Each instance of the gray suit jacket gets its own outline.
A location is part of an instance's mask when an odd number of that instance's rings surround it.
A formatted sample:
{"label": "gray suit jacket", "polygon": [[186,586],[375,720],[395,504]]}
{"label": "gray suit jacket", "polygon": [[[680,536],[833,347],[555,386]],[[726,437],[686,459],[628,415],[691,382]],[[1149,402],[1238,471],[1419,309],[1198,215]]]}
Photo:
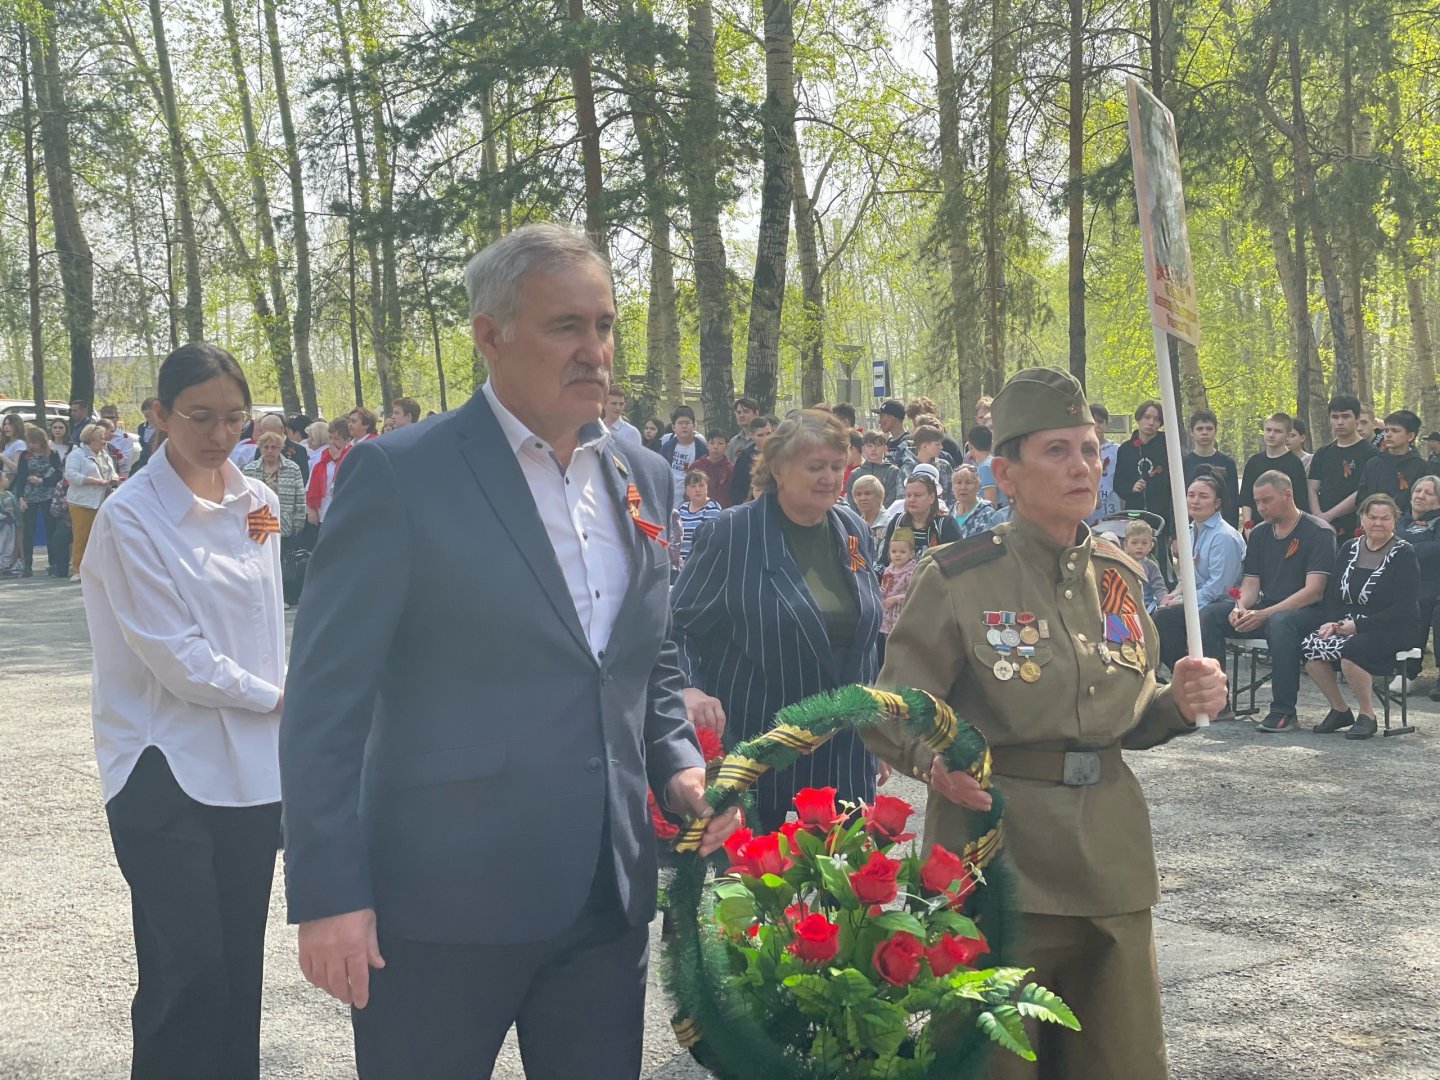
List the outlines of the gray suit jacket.
{"label": "gray suit jacket", "polygon": [[641,494],[644,519],[668,522],[672,498],[671,473],[660,457],[604,441],[603,470],[628,540],[629,586],[602,660],[592,654],[524,476],[482,393],[455,412],[356,446],[346,457],[308,575],[294,634],[280,744],[289,918],[294,923],[374,906],[382,932],[423,942],[521,944],[552,938],[572,925],[585,901],[600,858],[612,860],[622,905],[633,926],[654,916],[657,846],[647,815],[646,781],[659,792],[678,770],[703,763],[680,698],[683,685],[669,628],[669,554],[628,520],[625,491],[632,482]]}

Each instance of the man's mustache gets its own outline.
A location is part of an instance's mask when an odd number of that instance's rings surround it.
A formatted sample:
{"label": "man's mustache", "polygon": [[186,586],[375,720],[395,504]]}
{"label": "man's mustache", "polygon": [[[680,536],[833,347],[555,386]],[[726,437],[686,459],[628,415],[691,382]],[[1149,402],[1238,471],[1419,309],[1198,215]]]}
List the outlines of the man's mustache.
{"label": "man's mustache", "polygon": [[609,382],[609,375],[604,370],[577,363],[571,362],[566,365],[562,372],[562,386],[566,386],[580,382],[591,382],[595,383],[608,390]]}

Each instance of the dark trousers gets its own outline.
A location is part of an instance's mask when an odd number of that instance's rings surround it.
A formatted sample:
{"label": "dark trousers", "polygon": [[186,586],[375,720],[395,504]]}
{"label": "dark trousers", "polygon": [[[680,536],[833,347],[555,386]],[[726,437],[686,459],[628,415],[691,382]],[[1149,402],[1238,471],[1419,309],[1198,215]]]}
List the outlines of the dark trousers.
{"label": "dark trousers", "polygon": [[208,806],[191,799],[178,785],[161,750],[151,746],[141,755],[122,790],[105,806],[117,862],[130,888],[139,981],[131,1012],[133,1037],[132,1080],[258,1080],[264,935],[279,836],[280,804],[241,808]]}
{"label": "dark trousers", "polygon": [[54,518],[49,514],[51,502],[28,502],[23,514],[22,527],[23,562],[25,571],[30,572],[33,568],[33,556],[37,525],[43,525],[47,550],[48,572],[55,576],[69,577],[70,534],[68,520]]}
{"label": "dark trousers", "polygon": [[370,972],[370,1000],[365,1010],[352,1010],[358,1080],[482,1080],[491,1076],[499,1050],[512,1024],[516,1027],[527,1080],[637,1080],[641,1069],[649,927],[626,925],[611,874],[601,872],[579,919],[562,934],[546,942],[511,945],[466,945],[426,943],[387,936],[382,926],[378,943],[386,966]]}
{"label": "dark trousers", "polygon": [[1260,630],[1245,632],[1237,631],[1230,626],[1229,616],[1236,606],[1235,601],[1228,599],[1204,606],[1200,612],[1201,629],[1205,655],[1224,663],[1224,642],[1227,637],[1239,638],[1262,637],[1268,641],[1272,668],[1271,691],[1271,709],[1294,714],[1298,697],[1302,664],[1300,645],[1304,638],[1320,626],[1324,618],[1320,604],[1279,612],[1271,616]]}

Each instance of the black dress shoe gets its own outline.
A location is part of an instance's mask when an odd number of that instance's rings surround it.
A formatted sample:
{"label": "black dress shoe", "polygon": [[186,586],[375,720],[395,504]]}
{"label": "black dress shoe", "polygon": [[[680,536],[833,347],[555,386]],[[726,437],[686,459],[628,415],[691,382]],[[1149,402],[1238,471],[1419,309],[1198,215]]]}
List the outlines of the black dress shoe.
{"label": "black dress shoe", "polygon": [[1332,733],[1344,728],[1351,727],[1356,722],[1353,712],[1348,709],[1343,711],[1331,709],[1320,723],[1313,728],[1314,732],[1324,734]]}
{"label": "black dress shoe", "polygon": [[1376,721],[1373,717],[1360,714],[1349,731],[1345,734],[1345,738],[1351,740],[1361,740],[1371,738],[1377,733],[1378,726]]}

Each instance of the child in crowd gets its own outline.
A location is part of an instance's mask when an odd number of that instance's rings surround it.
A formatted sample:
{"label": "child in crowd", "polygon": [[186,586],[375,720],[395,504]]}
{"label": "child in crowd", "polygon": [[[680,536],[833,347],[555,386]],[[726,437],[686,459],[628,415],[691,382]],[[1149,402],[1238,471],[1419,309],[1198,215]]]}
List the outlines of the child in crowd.
{"label": "child in crowd", "polygon": [[10,491],[10,474],[0,469],[0,576],[18,576],[23,569],[19,540],[21,519],[17,496]]}
{"label": "child in crowd", "polygon": [[692,470],[704,473],[709,479],[709,492],[722,510],[731,505],[731,491],[734,466],[728,455],[728,438],[723,432],[712,430],[706,433],[707,454],[693,463]]}
{"label": "child in crowd", "polygon": [[938,427],[923,425],[916,428],[912,434],[912,449],[918,463],[929,463],[935,465],[939,473],[939,491],[950,492],[953,466],[942,452],[944,435]]}
{"label": "child in crowd", "polygon": [[887,638],[898,620],[914,571],[914,535],[912,529],[901,527],[895,529],[891,536],[888,549],[889,563],[881,574],[882,620],[878,638],[879,659],[883,664]]}
{"label": "child in crowd", "polygon": [[719,504],[709,496],[709,480],[705,473],[697,469],[689,472],[685,479],[684,494],[685,500],[672,514],[669,542],[672,568],[677,573],[691,552],[696,531],[702,522],[713,520],[722,512]]}
{"label": "child in crowd", "polygon": [[1153,613],[1166,592],[1166,585],[1157,562],[1150,557],[1155,545],[1155,535],[1152,526],[1143,520],[1133,520],[1127,524],[1124,535],[1124,550],[1144,569],[1146,576],[1144,587],[1144,602],[1147,613]]}
{"label": "child in crowd", "polygon": [[863,462],[851,471],[848,478],[846,500],[851,509],[857,509],[853,496],[853,486],[860,476],[873,475],[884,485],[885,493],[883,502],[887,507],[903,494],[903,479],[900,468],[887,459],[889,441],[881,431],[867,431],[862,437],[862,452]]}

